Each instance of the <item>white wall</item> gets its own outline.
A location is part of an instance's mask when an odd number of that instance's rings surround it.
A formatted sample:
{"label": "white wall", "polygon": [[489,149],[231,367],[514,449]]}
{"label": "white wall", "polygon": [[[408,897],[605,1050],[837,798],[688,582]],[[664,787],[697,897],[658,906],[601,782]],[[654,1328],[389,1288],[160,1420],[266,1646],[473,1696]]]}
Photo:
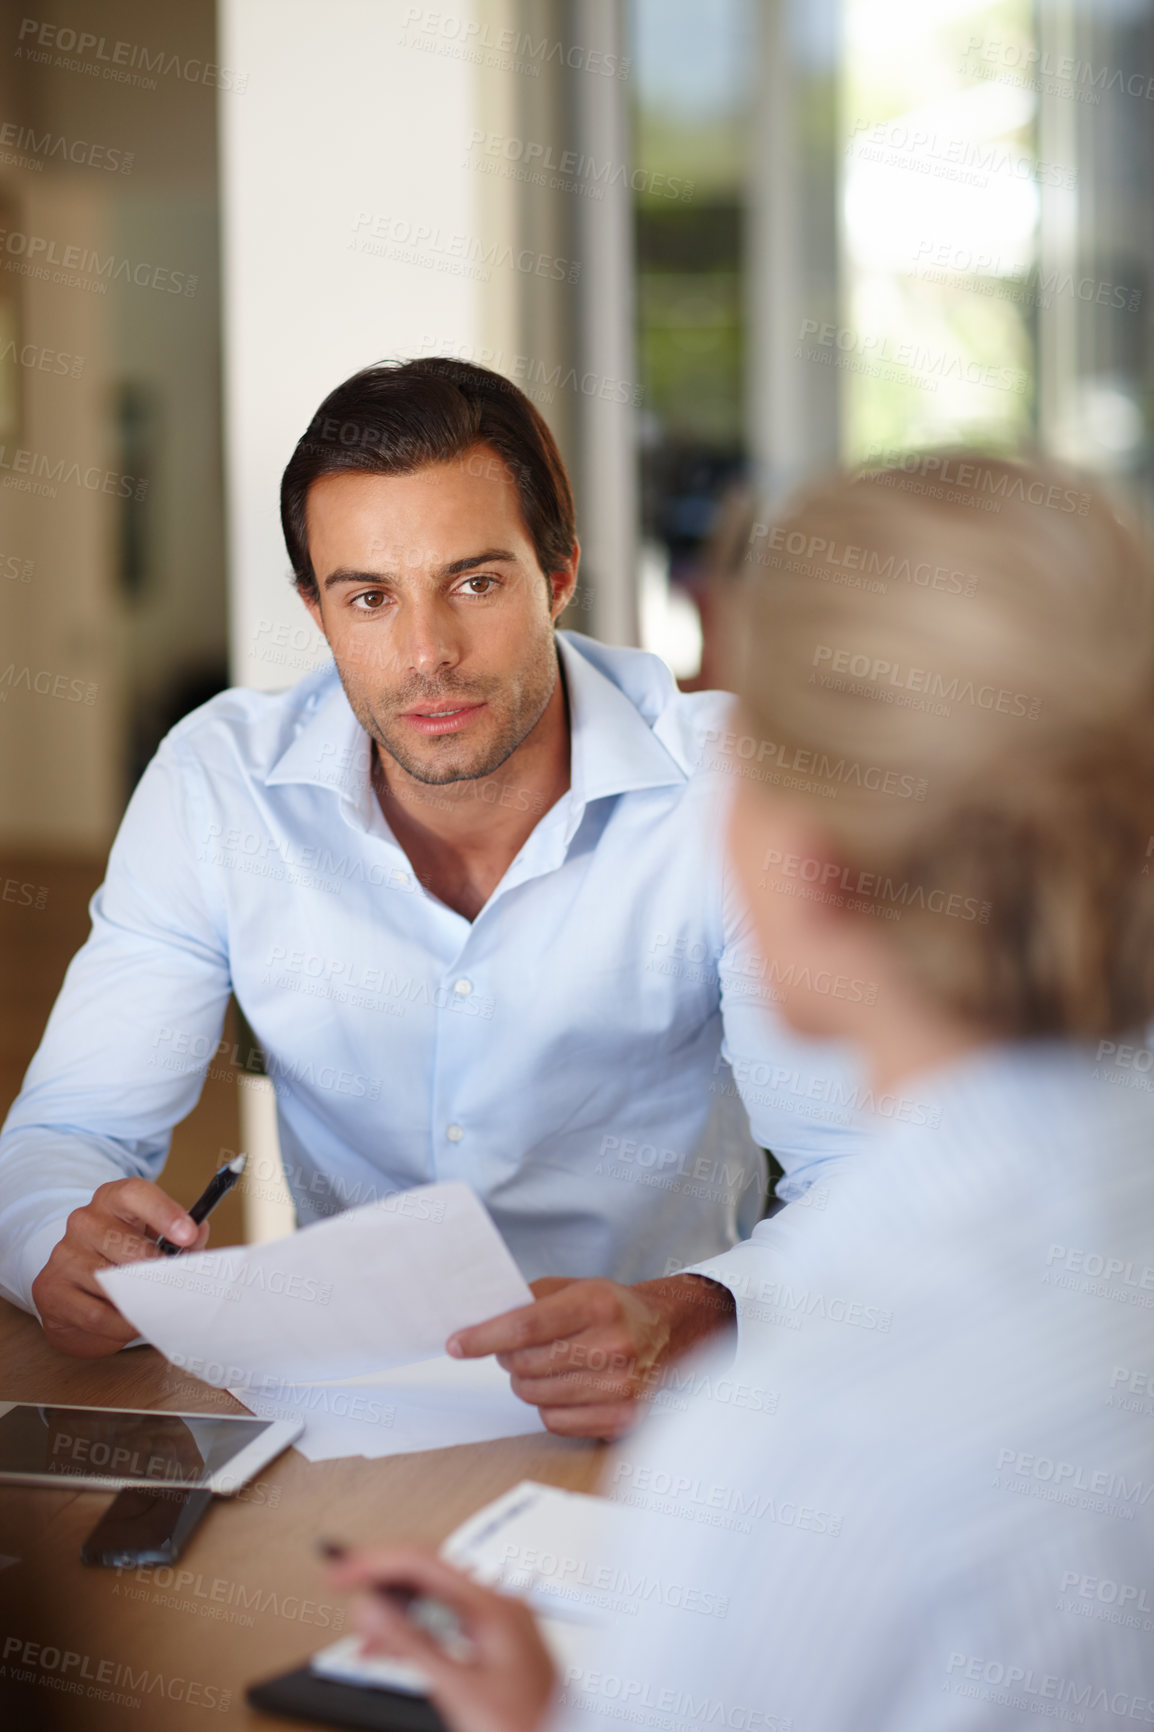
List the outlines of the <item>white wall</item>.
{"label": "white wall", "polygon": [[[481,347],[486,305],[518,291],[513,267],[493,263],[486,285],[460,255],[498,241],[480,177],[462,166],[481,99],[478,72],[457,38],[405,27],[410,6],[392,0],[219,0],[220,62],[248,76],[245,89],[220,100],[226,445],[232,676],[236,682],[264,689],[285,688],[319,657],[319,641],[292,589],[279,523],[279,481],[290,452],[320,400],[351,372],[375,360],[427,352],[429,334],[454,335],[457,347]],[[360,250],[365,242],[400,252],[406,224],[425,231],[416,262]],[[452,10],[462,33],[474,17],[476,0],[456,0]]]}

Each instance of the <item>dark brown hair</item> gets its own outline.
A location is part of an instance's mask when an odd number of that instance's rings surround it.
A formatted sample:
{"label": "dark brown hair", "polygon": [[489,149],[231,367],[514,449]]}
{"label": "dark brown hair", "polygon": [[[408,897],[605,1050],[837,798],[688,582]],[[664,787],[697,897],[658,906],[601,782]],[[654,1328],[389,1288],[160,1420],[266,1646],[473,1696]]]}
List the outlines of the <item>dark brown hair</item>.
{"label": "dark brown hair", "polygon": [[401,475],[425,466],[458,460],[484,445],[509,469],[517,489],[523,520],[541,568],[547,576],[568,562],[575,540],[575,516],[571,486],[553,436],[535,406],[511,381],[484,367],[451,358],[431,357],[403,362],[384,362],[365,368],[336,388],[319,406],[285,469],[281,489],[281,520],[295,582],[302,594],[315,597],[318,588],[307,544],[306,511],[309,488],[323,476],[347,472]]}

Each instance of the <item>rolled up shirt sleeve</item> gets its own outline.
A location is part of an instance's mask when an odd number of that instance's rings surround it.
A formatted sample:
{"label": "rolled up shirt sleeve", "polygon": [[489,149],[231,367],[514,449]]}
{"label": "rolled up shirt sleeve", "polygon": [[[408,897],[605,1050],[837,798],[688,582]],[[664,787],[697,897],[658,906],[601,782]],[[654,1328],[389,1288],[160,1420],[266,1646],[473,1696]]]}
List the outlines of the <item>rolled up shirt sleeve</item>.
{"label": "rolled up shirt sleeve", "polygon": [[69,968],[41,1044],[0,1135],[0,1290],[21,1307],[35,1312],[30,1287],[65,1230],[67,1216],[107,1181],[138,1175],[156,1181],[164,1167],[173,1128],[197,1104],[207,1066],[219,1041],[230,985],[225,923],[201,872],[191,838],[203,818],[204,792],[198,767],[170,735],[134,792],[110,855],[106,880],[91,902],[92,931]]}
{"label": "rolled up shirt sleeve", "polygon": [[743,1353],[750,1347],[759,1323],[775,1321],[775,1301],[782,1257],[793,1240],[797,1212],[805,1209],[804,1201],[787,1206],[778,1214],[759,1223],[748,1240],[700,1263],[688,1266],[681,1273],[704,1277],[726,1288],[733,1296],[736,1312],[737,1336],[734,1346],[736,1352]]}

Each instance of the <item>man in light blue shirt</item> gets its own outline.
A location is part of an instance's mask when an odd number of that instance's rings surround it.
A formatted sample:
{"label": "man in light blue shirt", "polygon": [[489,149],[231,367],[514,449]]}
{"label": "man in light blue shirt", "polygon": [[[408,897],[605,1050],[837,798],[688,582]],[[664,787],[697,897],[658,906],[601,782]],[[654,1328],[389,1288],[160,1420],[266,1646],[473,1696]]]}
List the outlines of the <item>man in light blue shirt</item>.
{"label": "man in light blue shirt", "polygon": [[[74,962],[0,1144],[0,1283],[66,1351],[112,1353],[134,1333],[98,1288],[95,1269],[155,1253],[156,1236],[195,1246],[205,1237],[158,1186],[172,1127],[193,1108],[233,991],[269,1060],[286,1172],[301,1222],[437,1178],[473,1184],[538,1294],[532,1316],[463,1345],[471,1353],[541,1343],[541,1365],[514,1385],[555,1430],[604,1435],[621,1427],[653,1366],[726,1322],[733,1305],[720,1283],[668,1272],[722,1252],[752,1230],[764,1206],[764,1158],[732,1113],[740,1091],[757,1143],[776,1151],[792,1197],[853,1143],[853,1078],[785,1033],[772,1016],[773,972],[758,955],[721,861],[718,755],[731,721],[723,694],[681,695],[657,658],[553,630],[576,585],[578,554],[568,482],[549,432],[525,397],[498,376],[454,362],[422,361],[359,373],[323,403],[287,468],[281,505],[297,586],[336,661],[279,695],[229,691],[185,719],[165,740],[132,799],[93,907],[93,934]],[[868,997],[871,983],[837,979],[824,991]],[[749,767],[768,775],[764,742]]]}

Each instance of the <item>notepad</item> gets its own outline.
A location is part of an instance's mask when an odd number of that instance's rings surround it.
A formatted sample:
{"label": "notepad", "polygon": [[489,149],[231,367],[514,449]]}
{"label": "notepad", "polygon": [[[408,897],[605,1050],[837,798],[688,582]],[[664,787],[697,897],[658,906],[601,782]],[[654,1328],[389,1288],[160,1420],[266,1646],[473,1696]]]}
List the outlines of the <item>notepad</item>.
{"label": "notepad", "polygon": [[[622,1576],[607,1560],[621,1549],[630,1531],[636,1528],[638,1546],[645,1515],[624,1505],[526,1480],[478,1512],[455,1530],[441,1548],[441,1555],[483,1584],[522,1595],[538,1614],[538,1628],[559,1671],[585,1664],[596,1643],[595,1631],[621,1612],[636,1611],[636,1600],[622,1601],[604,1587]],[[313,1656],[308,1665],[317,1675],[352,1685],[424,1695],[429,1687],[425,1674],[409,1663],[361,1654],[361,1639],[354,1636],[343,1638]]]}

